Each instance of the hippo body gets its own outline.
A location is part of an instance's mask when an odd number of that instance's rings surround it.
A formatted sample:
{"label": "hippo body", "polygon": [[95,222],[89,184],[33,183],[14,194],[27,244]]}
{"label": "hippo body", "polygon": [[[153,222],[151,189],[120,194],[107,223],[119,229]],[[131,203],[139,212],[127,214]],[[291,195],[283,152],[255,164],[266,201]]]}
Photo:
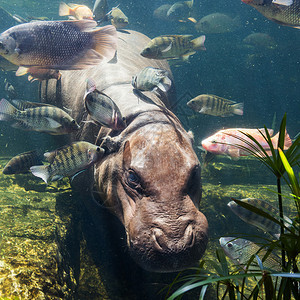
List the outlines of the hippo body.
{"label": "hippo body", "polygon": [[[174,98],[174,90],[164,97],[163,102],[154,93],[146,92],[146,101],[134,93],[131,83],[132,77],[145,67],[149,66],[170,70],[166,62],[146,59],[140,55],[141,50],[149,42],[149,38],[139,32],[129,31],[126,33],[119,32],[117,58],[117,63],[102,64],[85,70],[75,71],[63,71],[61,81],[50,80],[42,84],[41,91],[42,101],[70,109],[73,116],[83,129],[71,138],[100,144],[102,138],[113,146],[103,160],[96,164],[94,174],[94,189],[104,205],[117,216],[125,228],[128,249],[133,259],[144,269],[155,272],[173,272],[192,266],[200,259],[206,249],[208,227],[206,217],[197,209],[201,198],[200,165],[192,146],[192,138],[183,128],[176,116],[166,108]],[[88,77],[95,81],[97,89],[111,97],[118,106],[127,123],[127,127],[121,132],[111,131],[91,123],[82,123],[83,120],[89,120],[84,107],[83,99]]]}

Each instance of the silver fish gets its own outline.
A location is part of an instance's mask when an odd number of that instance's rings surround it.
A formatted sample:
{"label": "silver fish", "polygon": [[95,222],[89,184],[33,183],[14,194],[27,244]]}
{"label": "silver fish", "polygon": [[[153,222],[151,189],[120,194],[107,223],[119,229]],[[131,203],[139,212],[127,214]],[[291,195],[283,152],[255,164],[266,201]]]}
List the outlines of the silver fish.
{"label": "silver fish", "polygon": [[[278,256],[271,253],[265,260],[264,257],[268,251],[265,249],[260,249],[261,247],[253,242],[245,239],[230,237],[222,237],[218,240],[225,253],[234,263],[240,266],[245,269],[249,260],[250,260],[253,255],[257,254],[262,262],[264,267],[270,269],[277,271],[281,271],[281,262]],[[255,271],[253,270],[259,271],[260,269],[255,258],[254,258],[248,270]]]}
{"label": "silver fish", "polygon": [[12,126],[19,129],[28,130],[47,133],[54,135],[60,135],[70,133],[76,131],[80,128],[76,121],[68,114],[61,109],[54,106],[41,106],[20,110],[6,99],[2,99],[0,102],[0,121],[8,121],[12,122]]}
{"label": "silver fish", "polygon": [[[235,201],[231,201],[227,204],[231,210],[244,221],[249,224],[253,225],[264,231],[269,233],[278,239],[280,235],[280,225],[275,223],[270,220],[263,217],[239,205]],[[275,218],[279,216],[279,210],[266,201],[254,198],[247,198],[239,200],[256,207],[265,212],[266,212]],[[285,224],[288,228],[292,223],[292,222],[288,217],[284,216]]]}
{"label": "silver fish", "polygon": [[24,173],[28,173],[31,166],[38,165],[42,165],[42,154],[41,152],[37,150],[32,150],[34,151],[30,151],[19,154],[13,157],[5,166],[3,170],[3,174],[7,175]]}
{"label": "silver fish", "polygon": [[110,128],[116,130],[121,130],[125,128],[125,123],[121,113],[118,107],[115,103],[110,97],[96,89],[96,86],[93,80],[89,79],[87,83],[86,93],[84,97],[84,101],[86,109],[93,120],[102,125]]}
{"label": "silver fish", "polygon": [[158,92],[158,89],[159,90],[165,93],[169,90],[172,84],[172,81],[170,80],[168,71],[156,68],[151,67],[147,67],[142,70],[136,75],[132,77],[132,83],[133,87],[139,90],[143,91],[147,91]]}
{"label": "silver fish", "polygon": [[49,161],[50,165],[36,166],[32,166],[30,169],[33,175],[42,179],[47,183],[50,178],[52,181],[59,180],[67,176],[71,176],[76,174],[81,171],[86,169],[103,157],[104,153],[104,149],[85,141],[79,141],[81,142],[76,142],[58,149],[52,152],[48,152],[44,154],[45,158]]}

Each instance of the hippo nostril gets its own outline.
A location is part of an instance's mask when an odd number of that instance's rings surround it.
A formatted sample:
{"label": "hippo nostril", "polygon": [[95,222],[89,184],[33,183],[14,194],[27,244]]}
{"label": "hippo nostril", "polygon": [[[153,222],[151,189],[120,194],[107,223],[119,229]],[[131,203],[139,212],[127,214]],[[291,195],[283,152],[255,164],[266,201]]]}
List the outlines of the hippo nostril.
{"label": "hippo nostril", "polygon": [[154,248],[160,252],[164,252],[163,246],[164,242],[163,240],[164,238],[164,234],[162,230],[158,228],[155,228],[154,227],[152,236]]}

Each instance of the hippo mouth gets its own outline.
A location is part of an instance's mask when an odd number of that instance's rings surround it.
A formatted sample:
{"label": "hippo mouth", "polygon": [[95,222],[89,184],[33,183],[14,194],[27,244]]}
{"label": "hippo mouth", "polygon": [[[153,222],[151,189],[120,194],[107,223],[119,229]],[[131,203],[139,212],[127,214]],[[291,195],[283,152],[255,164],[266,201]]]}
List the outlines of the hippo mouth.
{"label": "hippo mouth", "polygon": [[133,239],[128,233],[128,240],[129,252],[131,256],[140,266],[149,271],[162,273],[179,271],[196,265],[204,253],[208,242],[207,228],[205,224],[207,225],[206,219],[202,219],[201,228],[205,228],[204,230],[197,228],[194,223],[187,224],[183,234],[177,235],[175,230],[166,231],[158,227],[140,229]]}

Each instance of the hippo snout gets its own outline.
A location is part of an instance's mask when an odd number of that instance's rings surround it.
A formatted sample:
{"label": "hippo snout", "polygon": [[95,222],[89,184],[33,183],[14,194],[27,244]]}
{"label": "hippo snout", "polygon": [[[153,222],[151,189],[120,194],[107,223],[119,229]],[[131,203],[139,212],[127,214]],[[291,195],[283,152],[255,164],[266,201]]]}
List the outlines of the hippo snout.
{"label": "hippo snout", "polygon": [[193,212],[193,218],[185,217],[174,218],[167,216],[160,218],[160,222],[153,220],[150,226],[147,218],[134,218],[131,223],[127,231],[129,244],[129,251],[134,260],[147,270],[154,272],[170,272],[179,271],[195,265],[205,252],[208,240],[207,230],[208,226],[205,216],[195,208]]}

